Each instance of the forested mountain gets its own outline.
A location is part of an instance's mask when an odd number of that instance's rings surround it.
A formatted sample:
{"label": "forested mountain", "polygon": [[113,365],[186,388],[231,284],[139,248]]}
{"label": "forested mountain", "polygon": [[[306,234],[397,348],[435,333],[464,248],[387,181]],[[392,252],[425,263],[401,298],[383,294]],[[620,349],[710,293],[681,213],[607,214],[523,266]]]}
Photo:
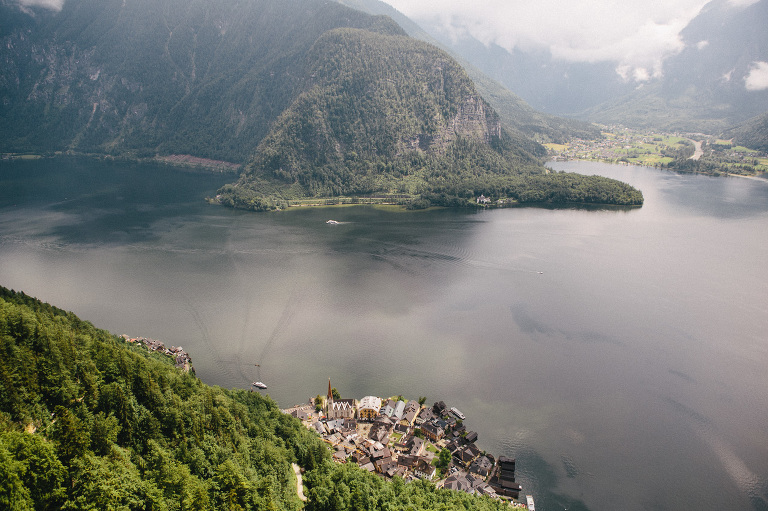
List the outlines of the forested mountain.
{"label": "forested mountain", "polygon": [[727,139],[733,139],[734,144],[743,146],[764,152],[768,152],[768,112],[749,120],[743,124],[728,130],[724,132],[721,136]]}
{"label": "forested mountain", "polygon": [[642,204],[641,193],[609,179],[548,175],[538,160],[544,149],[517,130],[509,132],[457,62],[436,47],[410,38],[390,17],[374,16],[335,3],[316,0],[66,0],[60,13],[42,8],[21,7],[13,0],[0,0],[0,63],[0,152],[67,150],[132,157],[181,154],[248,164],[238,185],[225,188],[219,196],[223,204],[258,210],[282,206],[290,199],[348,194],[407,194],[410,204],[464,204],[480,193],[521,202],[576,202]]}
{"label": "forested mountain", "polygon": [[178,153],[242,163],[249,158],[276,118],[294,101],[301,85],[305,54],[323,32],[338,27],[354,27],[400,33],[399,27],[387,18],[370,16],[335,3],[307,0],[67,0],[60,13],[37,7],[31,15],[21,13],[14,0],[0,0],[0,42],[0,152],[68,150],[138,156]]}
{"label": "forested mountain", "polygon": [[[444,20],[436,17],[433,23],[424,22],[420,27],[451,51],[520,96],[537,110],[608,124],[616,123],[630,126],[669,130],[702,131],[713,135],[768,109],[768,88],[763,84],[752,84],[749,78],[752,71],[766,65],[768,54],[768,33],[765,29],[765,21],[768,17],[768,0],[758,0],[754,2],[732,2],[728,0],[712,0],[701,11],[679,34],[684,47],[681,52],[664,60],[661,75],[639,82],[617,74],[618,62],[571,62],[553,57],[549,49],[532,47],[508,50],[495,44],[487,45],[469,35],[458,37],[443,26]],[[358,2],[368,3],[374,0],[341,0],[345,3]]]}
{"label": "forested mountain", "polygon": [[760,65],[765,66],[768,58],[768,33],[765,29],[765,21],[768,17],[768,0],[759,0],[751,5],[739,6],[727,0],[714,0],[706,5],[680,34],[685,46],[682,52],[664,61],[663,77],[624,96],[604,103],[588,111],[585,116],[594,121],[670,130],[698,131],[715,134],[735,124],[742,123],[757,113],[768,111],[768,87],[764,84],[753,84],[750,79],[751,72]]}
{"label": "forested mountain", "polygon": [[417,198],[422,206],[467,204],[481,194],[524,202],[585,202],[642,204],[642,196],[635,190],[608,179],[547,173],[535,156],[520,147],[504,128],[498,115],[480,96],[468,76],[455,60],[438,48],[403,35],[392,35],[360,29],[336,29],[323,34],[308,53],[304,92],[280,117],[235,186],[224,187],[218,199],[225,204],[256,210],[284,207],[289,200],[313,197],[349,195],[398,194]]}
{"label": "forested mountain", "polygon": [[[295,418],[280,412],[273,401],[254,392],[209,387],[190,374],[175,368],[169,359],[129,344],[69,313],[0,286],[0,508],[12,510],[76,509],[81,510],[246,510],[346,510],[507,509],[501,502],[453,491],[436,489],[430,482],[405,483],[400,479],[388,482],[353,465],[341,466],[332,462],[326,445]],[[298,498],[292,461],[304,467],[308,501],[305,505]]]}
{"label": "forested mountain", "polygon": [[[519,96],[481,69],[497,69],[504,64],[504,55],[500,56],[486,66],[482,66],[471,57],[479,55],[488,55],[488,49],[480,43],[475,43],[485,49],[475,53],[460,51],[457,45],[448,40],[438,40],[417,24],[389,5],[379,0],[337,0],[343,4],[372,14],[389,16],[401,26],[410,36],[440,47],[450,53],[462,66],[473,81],[478,91],[491,105],[514,137],[516,132],[543,142],[562,143],[573,138],[592,139],[602,138],[600,130],[589,122],[558,117],[535,110]],[[540,89],[549,84],[536,83],[531,77],[530,70],[520,70],[518,78],[521,82],[528,81],[530,87]]]}

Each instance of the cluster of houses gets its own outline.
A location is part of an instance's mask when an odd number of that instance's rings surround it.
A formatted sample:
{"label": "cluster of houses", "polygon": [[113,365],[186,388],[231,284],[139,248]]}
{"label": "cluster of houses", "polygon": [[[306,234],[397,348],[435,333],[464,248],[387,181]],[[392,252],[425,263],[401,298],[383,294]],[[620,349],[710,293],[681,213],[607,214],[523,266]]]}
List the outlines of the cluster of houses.
{"label": "cluster of houses", "polygon": [[130,343],[144,345],[150,351],[161,353],[172,358],[176,367],[187,372],[191,369],[191,357],[184,351],[182,347],[171,346],[170,348],[166,348],[163,342],[158,340],[142,337],[132,337],[125,335],[120,336],[127,342]]}
{"label": "cluster of houses", "polygon": [[[367,396],[361,399],[334,399],[330,380],[325,400],[319,396],[302,405],[298,405],[282,411],[300,419],[310,428],[314,429],[332,449],[334,460],[341,463],[355,463],[364,469],[388,478],[399,476],[408,481],[417,478],[431,480],[440,487],[498,498],[518,499],[521,488],[515,481],[515,460],[501,455],[498,459],[477,447],[478,434],[467,429],[463,422],[465,416],[455,408],[450,408],[442,401],[434,403],[430,408],[414,400],[408,401],[396,398],[384,399],[374,396]],[[439,455],[444,449],[450,453],[450,461],[446,462],[447,455]]]}

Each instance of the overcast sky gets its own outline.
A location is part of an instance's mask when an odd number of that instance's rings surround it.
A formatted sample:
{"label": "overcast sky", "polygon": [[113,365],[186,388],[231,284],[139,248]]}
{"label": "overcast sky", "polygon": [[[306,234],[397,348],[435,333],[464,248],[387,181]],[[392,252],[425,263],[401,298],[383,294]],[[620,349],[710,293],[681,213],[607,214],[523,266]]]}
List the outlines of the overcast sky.
{"label": "overcast sky", "polygon": [[[494,43],[506,49],[541,47],[548,48],[555,58],[571,61],[597,62],[602,61],[616,62],[618,72],[628,78],[643,81],[660,74],[663,59],[682,50],[683,46],[679,33],[709,0],[422,0],[384,0],[414,21],[437,23],[443,27],[454,37],[470,34],[485,44]],[[752,4],[758,0],[728,0],[734,9]]]}
{"label": "overcast sky", "polygon": [[[471,35],[487,45],[494,43],[509,50],[539,48],[548,48],[554,58],[570,61],[593,62],[609,61],[616,64],[617,73],[626,79],[642,82],[661,75],[663,59],[684,49],[679,33],[700,11],[710,0],[394,0],[383,0],[417,22],[426,22],[440,25],[454,38]],[[768,88],[768,62],[754,62],[750,74],[744,79],[747,90],[763,90]],[[59,10],[66,0],[16,0],[23,6],[39,6]],[[759,0],[722,0],[736,10]]]}

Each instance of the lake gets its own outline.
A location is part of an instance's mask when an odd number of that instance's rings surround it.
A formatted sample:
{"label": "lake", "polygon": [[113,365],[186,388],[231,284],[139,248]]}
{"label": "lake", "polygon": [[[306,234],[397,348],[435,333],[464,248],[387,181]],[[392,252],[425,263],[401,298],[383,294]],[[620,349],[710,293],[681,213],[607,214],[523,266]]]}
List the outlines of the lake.
{"label": "lake", "polygon": [[205,204],[204,197],[235,178],[158,166],[65,159],[0,163],[0,284],[40,298],[118,334],[156,338],[189,351],[198,376],[207,383],[247,389],[253,379],[266,382],[269,394],[284,408],[326,391],[328,377],[344,397],[403,395],[445,401],[463,411],[483,450],[517,458],[518,480],[535,498],[539,510],[768,509],[768,181],[677,174],[655,169],[584,162],[551,163],[552,168],[619,178],[643,190],[646,204],[637,210],[520,208],[484,211],[438,210],[411,212],[362,206],[254,214]]}

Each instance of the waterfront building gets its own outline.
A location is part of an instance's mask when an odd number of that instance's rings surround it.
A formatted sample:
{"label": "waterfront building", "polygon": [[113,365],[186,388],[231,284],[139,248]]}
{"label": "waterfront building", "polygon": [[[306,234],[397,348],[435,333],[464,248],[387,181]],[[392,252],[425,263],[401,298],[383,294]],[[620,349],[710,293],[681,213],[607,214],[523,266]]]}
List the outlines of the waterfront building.
{"label": "waterfront building", "polygon": [[362,420],[373,420],[378,417],[381,406],[381,398],[373,396],[366,396],[358,403],[358,418]]}

